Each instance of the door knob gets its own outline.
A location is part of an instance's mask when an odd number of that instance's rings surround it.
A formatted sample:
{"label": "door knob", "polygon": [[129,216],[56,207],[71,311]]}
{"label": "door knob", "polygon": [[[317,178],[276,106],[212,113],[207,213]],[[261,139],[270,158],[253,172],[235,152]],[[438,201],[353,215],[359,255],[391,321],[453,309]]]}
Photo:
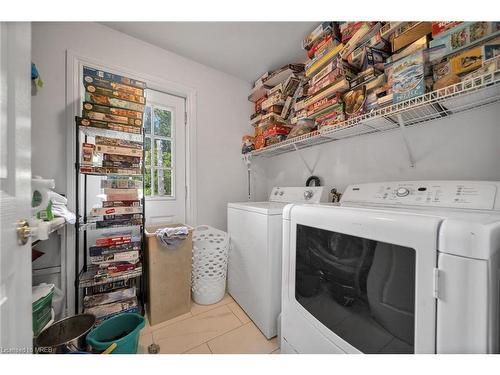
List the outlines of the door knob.
{"label": "door knob", "polygon": [[17,235],[18,245],[25,245],[28,241],[31,235],[31,229],[27,221],[25,220],[19,220],[17,223],[17,229],[16,227]]}

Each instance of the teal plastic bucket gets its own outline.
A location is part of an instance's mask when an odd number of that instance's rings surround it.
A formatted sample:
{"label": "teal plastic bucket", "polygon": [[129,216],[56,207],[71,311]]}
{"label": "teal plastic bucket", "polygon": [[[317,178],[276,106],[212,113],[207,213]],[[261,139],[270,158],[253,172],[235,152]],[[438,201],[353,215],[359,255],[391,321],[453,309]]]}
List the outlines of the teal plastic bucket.
{"label": "teal plastic bucket", "polygon": [[133,354],[137,353],[138,343],[141,329],[145,327],[145,319],[141,315],[134,313],[123,313],[104,321],[90,332],[86,338],[87,343],[91,346],[93,351],[102,352],[114,343],[118,344],[111,354]]}

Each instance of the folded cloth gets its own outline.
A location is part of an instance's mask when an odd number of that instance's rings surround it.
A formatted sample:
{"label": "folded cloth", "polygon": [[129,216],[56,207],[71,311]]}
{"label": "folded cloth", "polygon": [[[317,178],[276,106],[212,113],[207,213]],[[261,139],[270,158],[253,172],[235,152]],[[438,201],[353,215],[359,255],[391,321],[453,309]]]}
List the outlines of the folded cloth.
{"label": "folded cloth", "polygon": [[185,226],[180,226],[178,227],[171,227],[161,228],[156,230],[155,234],[158,239],[162,244],[164,246],[168,248],[175,248],[184,240],[188,237],[189,233],[189,229]]}
{"label": "folded cloth", "polygon": [[49,198],[52,203],[52,211],[55,216],[63,217],[69,224],[75,224],[76,220],[76,215],[72,212],[68,210],[67,205],[67,198],[57,193],[52,191],[48,191]]}

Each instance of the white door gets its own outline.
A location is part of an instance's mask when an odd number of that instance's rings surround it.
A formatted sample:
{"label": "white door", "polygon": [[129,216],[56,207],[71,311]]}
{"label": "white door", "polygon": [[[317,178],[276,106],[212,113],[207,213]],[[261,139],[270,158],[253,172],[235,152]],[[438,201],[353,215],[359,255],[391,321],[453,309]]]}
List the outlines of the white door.
{"label": "white door", "polygon": [[31,217],[31,193],[30,94],[31,27],[29,23],[14,23],[0,22],[0,29],[0,232],[0,352],[23,352],[31,350],[32,344],[31,268],[31,241],[29,237],[24,245],[19,244],[16,233],[17,222],[22,219],[27,220]]}
{"label": "white door", "polygon": [[[436,302],[433,292],[435,278],[437,234],[441,220],[436,217],[375,210],[338,207],[312,207],[300,206],[293,209],[289,227],[285,226],[284,261],[282,335],[295,349],[302,353],[340,351],[350,353],[435,353],[435,324]],[[325,337],[331,345],[321,344]],[[311,332],[310,327],[317,328]]]}
{"label": "white door", "polygon": [[186,217],[186,156],[185,99],[158,91],[147,89],[147,103],[144,120],[146,150],[145,165],[146,224],[175,223],[185,223]]}

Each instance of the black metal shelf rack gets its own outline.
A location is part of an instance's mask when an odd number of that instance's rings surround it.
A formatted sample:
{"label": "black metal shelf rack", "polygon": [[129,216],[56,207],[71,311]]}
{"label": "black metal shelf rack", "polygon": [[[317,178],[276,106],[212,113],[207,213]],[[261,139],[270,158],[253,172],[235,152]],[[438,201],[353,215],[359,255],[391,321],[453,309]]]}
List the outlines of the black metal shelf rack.
{"label": "black metal shelf rack", "polygon": [[[141,313],[144,314],[144,309],[146,297],[145,280],[145,201],[144,193],[145,189],[144,167],[145,155],[144,141],[145,137],[144,128],[140,134],[134,134],[97,128],[78,126],[78,117],[75,117],[76,128],[75,147],[75,170],[76,202],[75,207],[77,219],[75,225],[75,314],[81,313],[83,307],[81,301],[86,288],[126,280],[135,279],[138,290],[138,298]],[[97,228],[94,222],[90,221],[88,217],[88,175],[111,177],[141,177],[143,194],[140,200],[142,208],[142,220],[140,225],[126,225],[117,227]],[[121,229],[139,226],[141,239],[141,250],[140,261],[142,266],[140,270],[125,273],[118,276],[113,276],[106,279],[90,280],[89,276],[87,231],[92,230]],[[143,146],[141,169],[141,174],[90,173],[84,173],[80,171],[81,149],[83,143],[87,143],[89,137],[95,137],[96,135],[127,140],[142,142]],[[80,264],[80,258],[83,251],[83,265]],[[83,184],[80,183],[83,177]]]}

